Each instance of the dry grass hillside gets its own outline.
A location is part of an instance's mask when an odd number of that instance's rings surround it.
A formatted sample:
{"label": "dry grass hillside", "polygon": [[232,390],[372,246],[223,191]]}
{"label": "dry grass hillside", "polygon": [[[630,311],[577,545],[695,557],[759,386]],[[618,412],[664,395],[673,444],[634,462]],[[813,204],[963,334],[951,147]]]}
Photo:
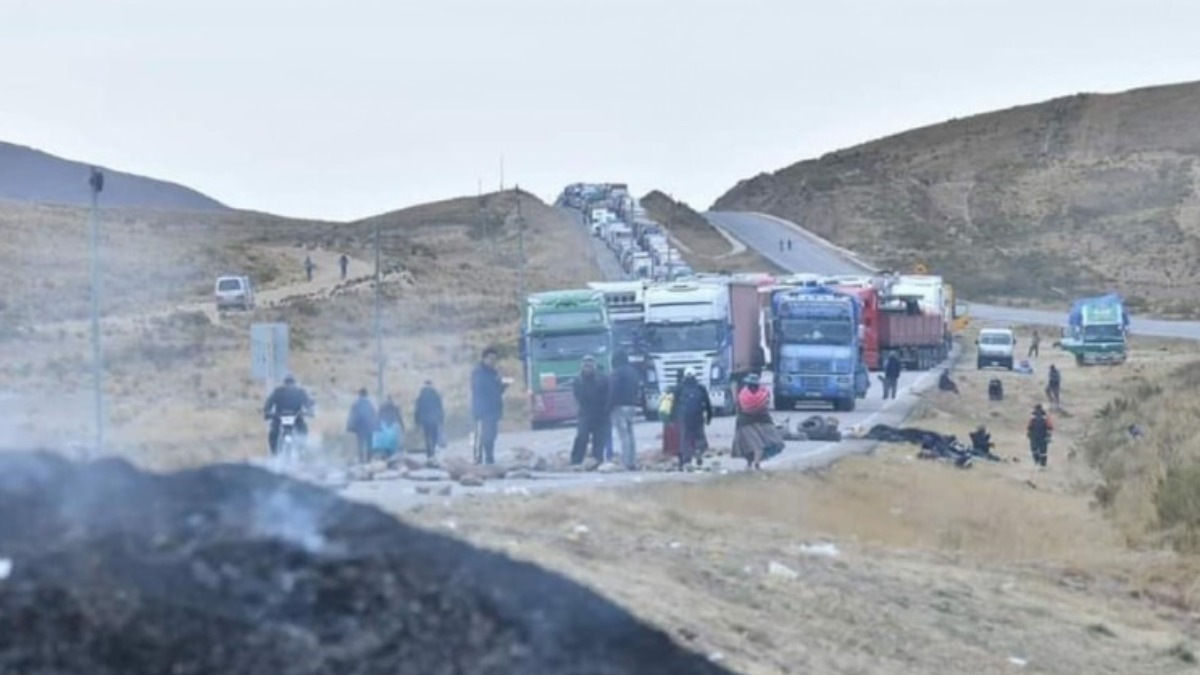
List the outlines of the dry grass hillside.
{"label": "dry grass hillside", "polygon": [[[1194,673],[1200,648],[1198,559],[1128,536],[1125,524],[1097,501],[1096,488],[1104,479],[1088,460],[1087,447],[1100,433],[1119,454],[1158,452],[1169,428],[1149,432],[1141,448],[1122,447],[1116,430],[1095,422],[1114,394],[1136,397],[1141,377],[1152,378],[1200,358],[1195,345],[1138,338],[1132,346],[1130,365],[1116,368],[1076,368],[1067,354],[1044,348],[1033,375],[975,370],[970,345],[954,374],[962,394],[926,393],[909,423],[964,438],[980,422],[992,429],[1002,463],[978,461],[969,470],[916,458],[916,445],[881,444],[872,455],[851,457],[818,472],[729,475],[707,483],[663,485],[460,501],[423,509],[404,517],[563,572],[593,587],[676,636],[680,641],[749,675],[796,673],[896,674],[915,673]],[[1063,407],[1053,413],[1056,428],[1047,471],[1032,468],[1023,429],[1033,403],[1044,402],[1045,371],[1052,362],[1064,370]],[[1155,427],[1190,404],[1125,417]],[[989,403],[985,387],[992,376],[1005,381],[1006,400]],[[1166,397],[1188,382],[1168,380],[1161,386]]]}
{"label": "dry grass hillside", "polygon": [[[452,434],[465,426],[467,374],[482,347],[493,343],[504,350],[503,370],[517,377],[517,198],[512,192],[440,202],[348,224],[295,221],[242,213],[208,215],[105,211],[105,314],[102,326],[110,438],[118,450],[154,467],[261,455],[265,436],[259,411],[265,388],[250,377],[249,323],[279,320],[290,324],[291,369],[316,398],[319,408],[314,427],[332,446],[342,444],[346,410],[356,389],[376,383],[372,288],[374,225],[379,222],[384,277],[382,322],[386,383],[407,415],[421,381],[433,378],[445,396]],[[5,206],[0,211],[8,236],[0,249],[0,299],[14,321],[0,338],[0,445],[67,445],[88,440],[91,421],[88,323],[81,320],[88,308],[86,214],[67,207]],[[522,193],[520,200],[525,229],[526,290],[573,286],[597,276],[570,254],[586,246],[586,233],[559,212]],[[260,284],[260,305],[254,312],[217,313],[210,307],[213,277],[231,271],[248,273]],[[512,387],[509,404],[514,424],[523,418],[521,387]],[[353,257],[348,280],[339,279],[336,260],[343,251]],[[303,261],[308,255],[318,264],[313,282],[304,281]]]}
{"label": "dry grass hillside", "polygon": [[642,197],[639,201],[652,219],[664,225],[681,249],[689,264],[697,271],[710,272],[779,272],[779,268],[750,248],[735,253],[730,241],[718,231],[699,213],[685,203],[673,199],[660,191],[654,190]]}
{"label": "dry grass hillside", "polygon": [[1194,316],[1200,307],[1200,125],[1195,124],[1195,111],[1200,104],[1200,82],[1135,90],[1113,95],[1081,94],[928,126],[849,148],[742,181],[717,201],[713,209],[762,211],[792,220],[886,267],[907,267],[920,258],[953,279],[972,298],[1060,299],[1079,292],[1115,288],[1129,296],[1134,310]]}

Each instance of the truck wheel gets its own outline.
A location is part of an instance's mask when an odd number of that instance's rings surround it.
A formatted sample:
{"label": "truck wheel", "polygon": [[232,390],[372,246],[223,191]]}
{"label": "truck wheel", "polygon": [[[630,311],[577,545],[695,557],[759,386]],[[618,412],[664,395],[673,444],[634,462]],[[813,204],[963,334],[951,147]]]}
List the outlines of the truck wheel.
{"label": "truck wheel", "polygon": [[794,410],[795,403],[793,399],[784,396],[776,395],[773,397],[774,403],[774,409],[777,411],[790,411]]}
{"label": "truck wheel", "polygon": [[1076,354],[1075,361],[1076,359],[1076,365],[1081,367],[1085,365],[1084,358],[1082,354]]}
{"label": "truck wheel", "polygon": [[851,412],[855,410],[856,406],[856,401],[854,398],[838,399],[834,401],[834,411]]}
{"label": "truck wheel", "polygon": [[659,414],[657,410],[653,410],[648,408],[643,409],[643,414],[646,420],[651,422],[655,422],[659,420]]}
{"label": "truck wheel", "polygon": [[1011,358],[1006,361],[1005,368],[1006,366],[1007,370],[1012,371],[1014,367],[1014,363],[1012,358]]}
{"label": "truck wheel", "polygon": [[984,363],[982,359],[981,358],[977,358],[977,370],[982,370],[984,367]]}

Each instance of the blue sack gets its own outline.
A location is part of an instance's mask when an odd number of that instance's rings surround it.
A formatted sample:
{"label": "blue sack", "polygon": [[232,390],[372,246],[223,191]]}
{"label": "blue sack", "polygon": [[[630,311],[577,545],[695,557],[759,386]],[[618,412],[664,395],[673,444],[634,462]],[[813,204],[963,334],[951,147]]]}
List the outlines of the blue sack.
{"label": "blue sack", "polygon": [[372,450],[390,455],[395,454],[400,447],[402,436],[399,426],[392,424],[384,424],[372,434]]}

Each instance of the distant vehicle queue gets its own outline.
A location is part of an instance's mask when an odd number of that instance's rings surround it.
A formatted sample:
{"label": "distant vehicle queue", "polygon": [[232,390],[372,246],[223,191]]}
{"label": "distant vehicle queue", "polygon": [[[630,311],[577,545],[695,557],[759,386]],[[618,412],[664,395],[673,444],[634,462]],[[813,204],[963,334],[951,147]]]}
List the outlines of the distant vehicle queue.
{"label": "distant vehicle queue", "polygon": [[918,265],[912,274],[887,273],[867,276],[775,275],[764,273],[709,274],[695,272],[672,243],[665,227],[651,220],[623,184],[577,184],[566,187],[557,205],[580,211],[592,235],[604,239],[632,280],[588,283],[586,288],[533,293],[526,298],[519,342],[525,381],[530,398],[531,426],[538,429],[578,418],[573,386],[586,358],[602,372],[611,372],[614,353],[639,371],[641,411],[648,420],[658,419],[661,399],[676,388],[686,374],[694,375],[707,392],[715,415],[734,415],[738,390],[748,374],[760,376],[776,410],[791,410],[798,404],[824,403],[839,411],[852,411],[870,388],[870,371],[882,371],[881,379],[899,373],[883,371],[891,356],[908,370],[929,370],[948,357],[954,335],[967,325],[967,306],[956,302],[952,286]]}

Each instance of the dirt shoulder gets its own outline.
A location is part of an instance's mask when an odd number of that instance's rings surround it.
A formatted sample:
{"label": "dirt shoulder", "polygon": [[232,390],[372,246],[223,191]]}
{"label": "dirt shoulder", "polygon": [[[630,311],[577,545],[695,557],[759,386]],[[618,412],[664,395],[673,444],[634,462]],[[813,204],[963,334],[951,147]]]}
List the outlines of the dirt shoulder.
{"label": "dirt shoulder", "polygon": [[[1194,668],[1200,633],[1194,618],[1196,561],[1158,549],[1135,549],[1093,497],[1098,475],[1074,448],[1088,435],[1095,412],[1129,379],[1164,361],[1183,362],[1197,357],[1195,346],[1138,340],[1125,368],[1077,368],[1063,356],[1044,348],[1034,376],[1002,373],[1008,395],[1003,403],[988,405],[985,383],[993,374],[976,372],[969,352],[956,373],[961,395],[928,393],[911,424],[964,436],[982,420],[993,430],[1000,455],[1018,462],[977,462],[970,470],[916,458],[917,447],[881,444],[873,455],[849,458],[826,470],[797,474],[730,476],[706,483],[498,499],[425,509],[402,517],[425,526],[452,530],[467,539],[570,574],[673,633],[682,642],[744,673],[1110,672],[1175,673]],[[1056,414],[1057,431],[1047,471],[1033,471],[1021,430],[1031,405],[1039,400],[1049,362],[1064,368],[1063,412]]]}

